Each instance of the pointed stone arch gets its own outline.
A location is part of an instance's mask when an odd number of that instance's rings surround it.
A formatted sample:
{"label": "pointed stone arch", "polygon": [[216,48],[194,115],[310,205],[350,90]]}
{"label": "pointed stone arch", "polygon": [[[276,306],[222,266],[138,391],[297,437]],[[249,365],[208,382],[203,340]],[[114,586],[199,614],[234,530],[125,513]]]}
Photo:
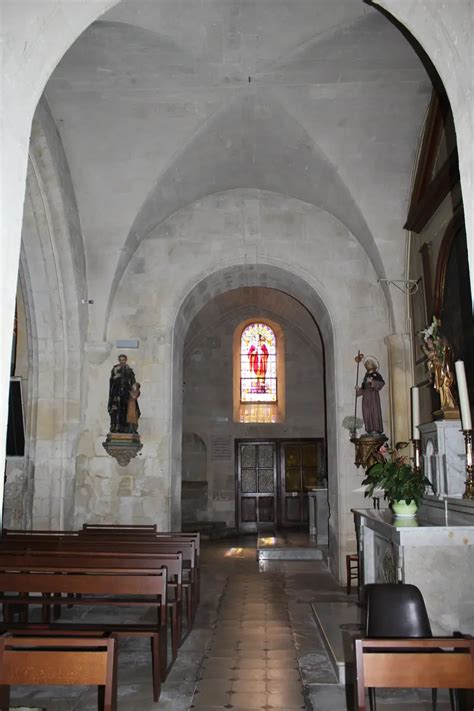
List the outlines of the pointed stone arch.
{"label": "pointed stone arch", "polygon": [[28,379],[27,416],[27,451],[25,461],[30,480],[28,518],[36,528],[66,528],[72,525],[73,495],[75,468],[75,445],[79,432],[81,417],[81,383],[82,355],[87,329],[87,311],[81,302],[87,295],[85,262],[79,218],[66,159],[58,133],[46,102],[41,99],[34,119],[31,138],[22,239],[20,282],[26,306],[30,360]]}

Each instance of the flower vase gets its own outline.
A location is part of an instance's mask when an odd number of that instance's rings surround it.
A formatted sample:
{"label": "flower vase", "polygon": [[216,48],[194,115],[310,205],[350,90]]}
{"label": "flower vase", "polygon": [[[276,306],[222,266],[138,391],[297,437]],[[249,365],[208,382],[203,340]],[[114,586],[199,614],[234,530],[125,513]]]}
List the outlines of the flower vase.
{"label": "flower vase", "polygon": [[414,518],[418,507],[415,501],[413,499],[407,504],[405,500],[395,501],[392,504],[392,510],[396,517],[403,518]]}

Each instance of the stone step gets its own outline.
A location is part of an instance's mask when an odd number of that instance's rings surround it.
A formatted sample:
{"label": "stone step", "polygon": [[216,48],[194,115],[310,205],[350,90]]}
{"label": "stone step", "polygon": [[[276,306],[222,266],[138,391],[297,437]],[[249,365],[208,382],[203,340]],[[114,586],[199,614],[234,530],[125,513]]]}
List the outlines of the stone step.
{"label": "stone step", "polygon": [[212,540],[231,537],[238,535],[237,529],[227,527],[226,522],[218,521],[213,521],[211,522],[206,521],[202,522],[198,522],[182,523],[182,532],[200,532],[202,540]]}

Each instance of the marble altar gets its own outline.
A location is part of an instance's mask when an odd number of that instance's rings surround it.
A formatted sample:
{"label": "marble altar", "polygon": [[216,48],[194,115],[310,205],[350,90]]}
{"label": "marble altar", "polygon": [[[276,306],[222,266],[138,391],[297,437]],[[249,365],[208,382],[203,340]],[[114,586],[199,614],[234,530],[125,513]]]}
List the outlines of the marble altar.
{"label": "marble altar", "polygon": [[396,519],[390,510],[354,509],[354,513],[360,560],[360,586],[368,583],[399,582],[415,584],[421,591],[426,604],[432,628],[434,634],[450,636],[455,630],[474,635],[474,526],[465,522],[457,511],[451,510],[441,502],[441,506],[432,507],[430,512],[425,511],[423,505],[415,519]]}

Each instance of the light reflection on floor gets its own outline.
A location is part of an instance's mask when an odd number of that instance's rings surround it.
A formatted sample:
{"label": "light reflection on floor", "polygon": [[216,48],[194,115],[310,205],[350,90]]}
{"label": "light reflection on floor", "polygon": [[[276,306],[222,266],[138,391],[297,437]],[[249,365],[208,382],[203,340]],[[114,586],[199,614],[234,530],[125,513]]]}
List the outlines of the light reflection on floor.
{"label": "light reflection on floor", "polygon": [[225,553],[225,557],[242,557],[243,555],[244,549],[240,547],[232,547]]}
{"label": "light reflection on floor", "polygon": [[259,537],[259,547],[269,546],[273,546],[276,544],[276,540],[278,540],[274,537]]}

